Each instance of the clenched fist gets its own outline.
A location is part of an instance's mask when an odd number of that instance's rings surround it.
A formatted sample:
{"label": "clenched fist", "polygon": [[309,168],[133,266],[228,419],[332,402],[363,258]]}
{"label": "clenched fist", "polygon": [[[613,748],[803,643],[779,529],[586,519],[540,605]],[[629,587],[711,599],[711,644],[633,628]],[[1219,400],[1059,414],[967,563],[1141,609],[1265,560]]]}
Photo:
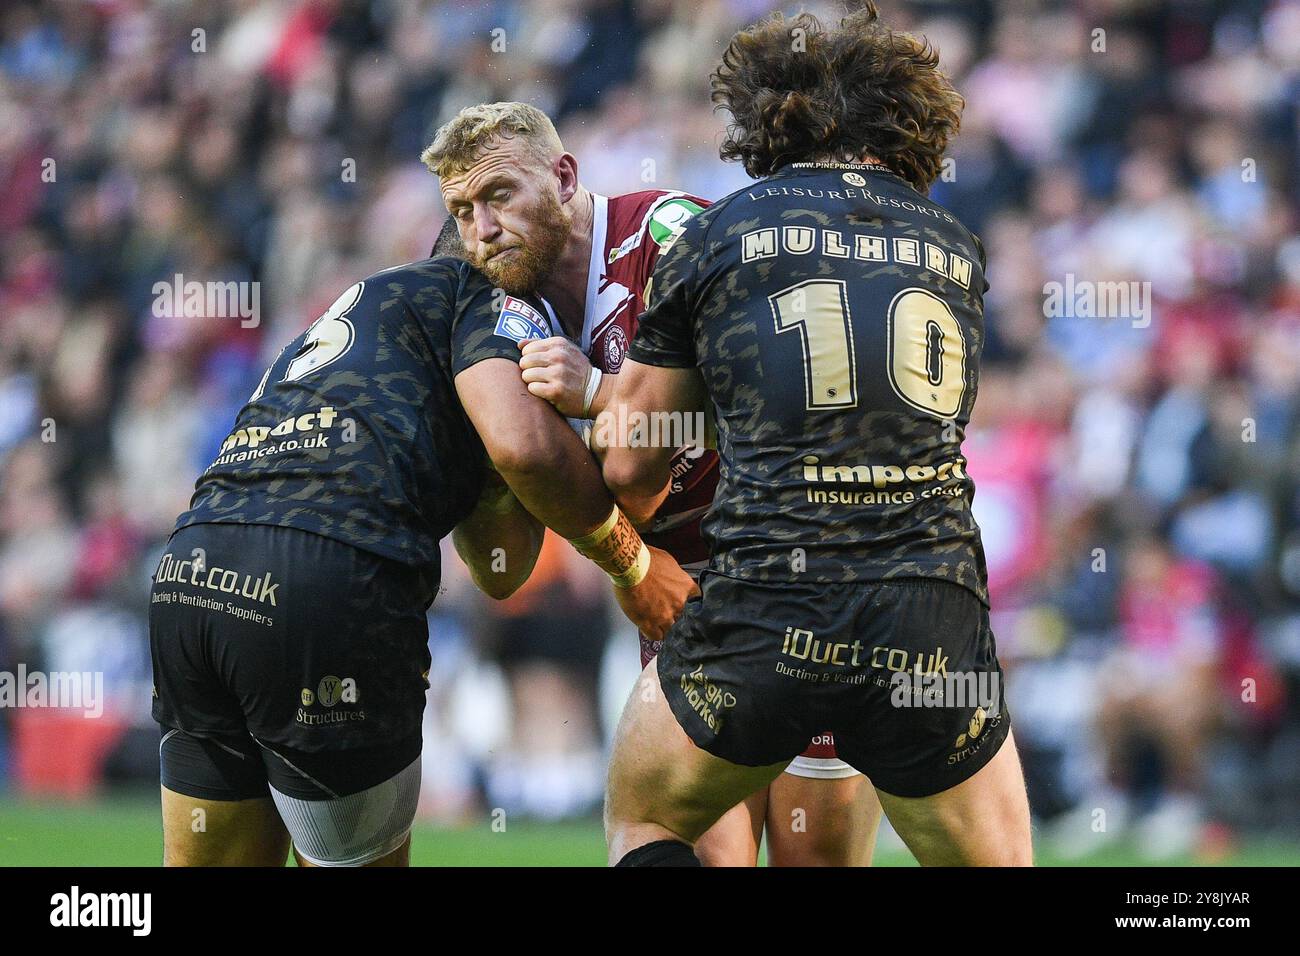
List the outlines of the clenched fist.
{"label": "clenched fist", "polygon": [[520,365],[523,379],[531,393],[551,403],[566,418],[582,418],[594,415],[599,407],[595,401],[587,416],[583,415],[585,390],[593,370],[590,362],[577,345],[563,337],[554,336],[550,338],[529,340],[520,343],[522,354]]}
{"label": "clenched fist", "polygon": [[695,581],[683,570],[672,556],[658,548],[650,547],[651,562],[647,575],[641,582],[630,588],[614,587],[615,597],[624,613],[638,628],[643,635],[651,640],[662,640],[680,614],[686,601],[700,593]]}

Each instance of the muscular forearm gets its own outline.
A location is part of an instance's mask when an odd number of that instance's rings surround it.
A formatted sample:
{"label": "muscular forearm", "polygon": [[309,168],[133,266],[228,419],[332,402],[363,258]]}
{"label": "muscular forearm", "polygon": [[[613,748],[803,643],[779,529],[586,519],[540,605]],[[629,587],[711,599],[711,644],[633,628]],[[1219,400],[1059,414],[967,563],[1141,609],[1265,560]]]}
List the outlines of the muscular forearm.
{"label": "muscular forearm", "polygon": [[548,403],[531,395],[516,366],[494,358],[464,371],[455,379],[462,401],[494,465],[526,509],[546,525],[567,538],[582,537],[601,525],[612,509],[612,499],[601,478],[600,468],[582,441]]}
{"label": "muscular forearm", "polygon": [[648,502],[664,497],[670,478],[669,465],[672,449],[652,449],[630,448],[623,445],[613,445],[608,448],[603,460],[603,479],[620,504],[634,511],[643,511]]}
{"label": "muscular forearm", "polygon": [[667,497],[670,489],[670,483],[666,483],[658,494],[646,496],[639,496],[625,493],[618,496],[615,500],[638,529],[644,530],[650,526],[656,513]]}
{"label": "muscular forearm", "polygon": [[453,541],[457,552],[466,565],[476,586],[490,597],[500,600],[510,596],[526,581],[535,565],[542,541],[544,530],[541,523],[526,511],[515,495],[502,483],[498,488],[487,490],[472,513],[453,530]]}
{"label": "muscular forearm", "polygon": [[[649,524],[657,510],[669,493],[670,484],[666,481],[657,493],[649,495],[634,495],[620,492],[617,501],[637,529],[643,529]],[[603,467],[609,448],[605,442],[614,439],[613,413],[607,416],[598,416],[594,422],[583,423],[583,430],[580,436],[596,459],[599,465]]]}
{"label": "muscular forearm", "polygon": [[[696,369],[662,368],[640,364],[628,358],[617,381],[618,389],[612,405],[629,424],[639,417],[643,422],[656,414],[685,416],[700,414],[705,406],[703,386]],[[670,478],[670,463],[676,448],[661,442],[634,441],[616,433],[607,437],[608,450],[602,462],[603,478],[622,506],[637,512],[643,512],[650,502],[661,495]],[[605,420],[612,426],[616,425],[615,416],[606,411]]]}
{"label": "muscular forearm", "polygon": [[611,405],[618,379],[618,373],[604,373],[591,405],[589,416],[594,419]]}
{"label": "muscular forearm", "polygon": [[608,574],[619,587],[628,587],[642,580],[648,570],[651,555],[627,516],[615,507],[601,479],[599,467],[574,433],[556,416],[560,423],[552,444],[528,457],[511,455],[507,464],[497,463],[503,476],[524,505],[551,528],[570,540],[576,549]]}
{"label": "muscular forearm", "polygon": [[558,416],[553,414],[556,427],[547,429],[540,441],[529,442],[528,447],[501,454],[496,461],[497,467],[523,506],[546,525],[567,538],[579,537],[592,531],[604,521],[612,506],[612,499],[601,478],[600,468],[577,436]]}
{"label": "muscular forearm", "polygon": [[695,586],[669,554],[648,548],[625,516],[614,504],[601,478],[601,469],[582,441],[548,403],[531,393],[517,368],[502,358],[491,358],[462,370],[456,377],[457,392],[489,455],[522,504],[611,577],[619,604],[632,622],[653,639],[661,639]]}

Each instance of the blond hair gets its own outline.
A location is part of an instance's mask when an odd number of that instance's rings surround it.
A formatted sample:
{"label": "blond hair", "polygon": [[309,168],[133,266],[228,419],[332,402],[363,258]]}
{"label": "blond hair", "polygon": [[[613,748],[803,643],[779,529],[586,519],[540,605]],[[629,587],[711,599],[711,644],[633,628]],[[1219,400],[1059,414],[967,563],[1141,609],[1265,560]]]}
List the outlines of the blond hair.
{"label": "blond hair", "polygon": [[437,131],[433,141],[421,154],[421,161],[440,178],[462,172],[472,166],[482,152],[503,138],[521,137],[539,161],[548,163],[564,150],[553,124],[544,112],[529,104],[518,102],[498,102],[473,106],[463,109]]}

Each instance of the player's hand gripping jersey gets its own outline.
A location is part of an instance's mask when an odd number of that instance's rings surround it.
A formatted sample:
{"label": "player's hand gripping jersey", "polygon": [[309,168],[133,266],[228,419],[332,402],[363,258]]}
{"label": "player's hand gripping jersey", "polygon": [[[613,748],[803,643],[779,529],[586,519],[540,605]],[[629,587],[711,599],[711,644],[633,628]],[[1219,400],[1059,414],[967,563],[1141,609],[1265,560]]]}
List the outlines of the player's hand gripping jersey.
{"label": "player's hand gripping jersey", "polygon": [[265,524],[303,529],[406,564],[438,571],[440,539],[471,511],[482,489],[486,452],[457,398],[453,379],[459,372],[487,358],[502,357],[518,362],[518,340],[551,335],[550,321],[540,308],[514,297],[496,295],[490,282],[461,260],[441,256],[380,272],[346,289],[322,316],[280,353],[239,415],[217,458],[199,479],[190,509],[178,518],[177,528],[200,523]]}
{"label": "player's hand gripping jersey", "polygon": [[[593,195],[594,204],[592,248],[582,335],[579,344],[595,368],[616,375],[621,368],[646,303],[655,267],[662,252],[669,248],[688,220],[708,206],[708,201],[676,191],[651,190],[610,197]],[[700,522],[713,500],[718,478],[717,453],[707,450],[693,456],[681,448],[672,460],[672,490],[657,512],[650,532],[644,536],[647,543],[668,550],[682,565],[705,560],[709,555],[700,533]]]}
{"label": "player's hand gripping jersey", "polygon": [[963,585],[987,603],[984,560],[961,443],[973,403],[983,336],[984,254],[974,234],[883,166],[797,164],[724,199],[686,222],[679,237],[660,259],[647,310],[628,354],[645,365],[700,368],[715,408],[722,475],[716,505],[703,525],[716,571],[756,581],[863,582],[905,578],[937,578]]}

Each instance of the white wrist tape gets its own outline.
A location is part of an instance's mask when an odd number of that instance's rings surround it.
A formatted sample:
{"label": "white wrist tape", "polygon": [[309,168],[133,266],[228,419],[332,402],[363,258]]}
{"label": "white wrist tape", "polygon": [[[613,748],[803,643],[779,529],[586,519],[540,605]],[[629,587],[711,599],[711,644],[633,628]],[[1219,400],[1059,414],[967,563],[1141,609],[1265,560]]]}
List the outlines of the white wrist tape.
{"label": "white wrist tape", "polygon": [[600,385],[603,375],[601,370],[592,365],[585,384],[583,405],[581,417],[585,419],[590,417],[591,407]]}

